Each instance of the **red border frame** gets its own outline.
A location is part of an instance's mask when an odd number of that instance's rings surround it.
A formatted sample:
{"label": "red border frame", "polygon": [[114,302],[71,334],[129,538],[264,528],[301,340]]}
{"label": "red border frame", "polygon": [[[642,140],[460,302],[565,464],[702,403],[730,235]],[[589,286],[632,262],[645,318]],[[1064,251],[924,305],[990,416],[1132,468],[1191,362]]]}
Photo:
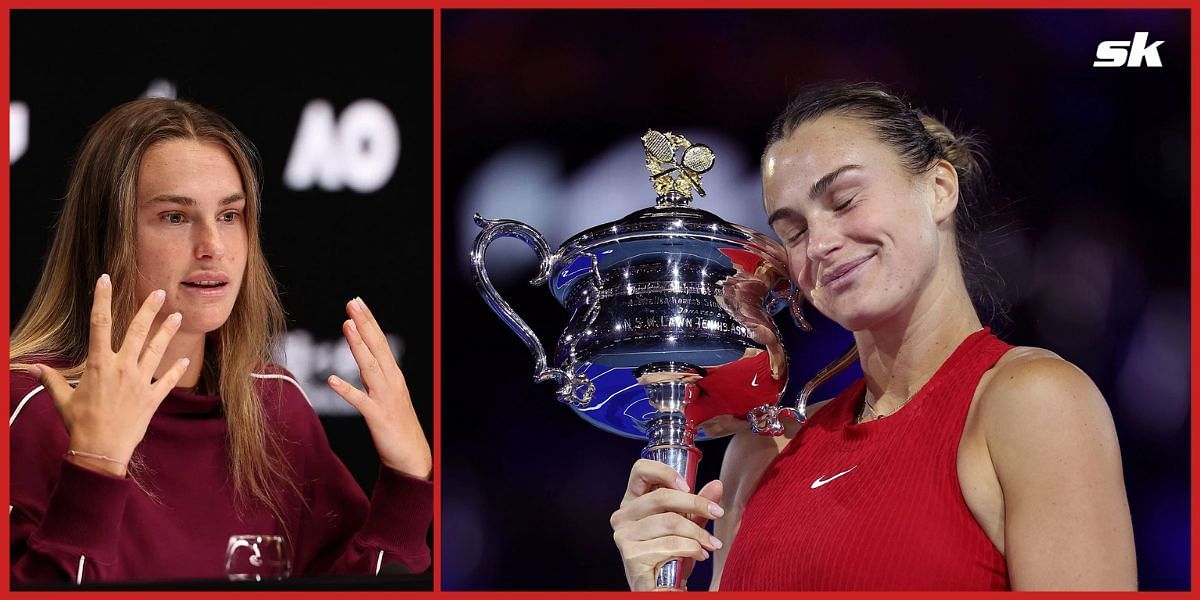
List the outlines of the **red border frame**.
{"label": "red border frame", "polygon": [[441,270],[442,254],[441,233],[442,229],[441,144],[441,10],[433,10],[433,125],[434,129],[433,144],[433,234],[434,246],[433,251],[434,269],[433,296],[434,334],[433,338],[434,366],[434,449],[434,542],[433,565],[434,591],[440,590],[442,563],[441,514],[442,466],[441,438],[442,358],[441,319],[442,275]]}
{"label": "red border frame", "polygon": [[1197,437],[1200,433],[1200,425],[1195,414],[1197,391],[1200,387],[1200,363],[1197,359],[1197,343],[1200,337],[1200,306],[1197,299],[1200,288],[1200,244],[1197,239],[1200,226],[1200,182],[1197,178],[1198,164],[1197,149],[1200,145],[1200,109],[1197,105],[1200,100],[1200,80],[1197,76],[1197,66],[1200,59],[1200,49],[1196,37],[1200,30],[1200,11],[1192,6],[1190,31],[1191,41],[1191,152],[1190,243],[1191,250],[1190,277],[1190,342],[1189,346],[1191,371],[1190,391],[1191,401],[1191,509],[1191,588],[1194,594],[1200,585],[1200,571],[1197,567],[1197,547],[1200,542],[1200,521],[1197,509],[1200,504],[1200,483],[1197,476]]}
{"label": "red border frame", "polygon": [[[0,253],[4,258],[0,262],[2,298],[0,309],[8,325],[2,332],[3,343],[7,354],[11,321],[9,313],[10,279],[10,198],[10,171],[6,168],[0,176],[0,195],[3,199],[3,210],[0,214]],[[3,60],[0,66],[0,93],[6,104],[10,104],[9,47],[10,14],[8,10],[2,10],[0,14],[0,34],[3,38]],[[4,458],[0,465],[0,486],[6,499],[10,497],[9,460],[9,436],[7,426],[2,436],[3,444],[0,453]],[[9,551],[4,551],[5,560],[0,565],[0,575],[6,583],[9,579]],[[3,369],[0,382],[4,389],[9,389],[9,369]],[[9,133],[9,119],[2,119],[0,131],[7,140]],[[10,153],[9,144],[3,144],[3,157],[8,162]],[[2,528],[7,538],[8,525],[6,520]]]}

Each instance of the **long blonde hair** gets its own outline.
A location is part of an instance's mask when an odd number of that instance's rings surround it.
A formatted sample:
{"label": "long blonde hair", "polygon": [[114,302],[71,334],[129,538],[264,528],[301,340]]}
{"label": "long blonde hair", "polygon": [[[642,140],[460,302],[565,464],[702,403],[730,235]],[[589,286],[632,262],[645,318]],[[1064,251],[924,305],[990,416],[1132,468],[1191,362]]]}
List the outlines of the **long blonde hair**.
{"label": "long blonde hair", "polygon": [[[45,266],[31,302],[11,334],[9,368],[20,368],[35,362],[52,362],[67,378],[78,378],[84,370],[89,342],[92,283],[103,273],[110,274],[113,284],[113,345],[118,348],[141,300],[135,297],[136,192],[141,161],[150,147],[165,140],[182,139],[218,144],[228,152],[238,169],[246,195],[247,263],[242,285],[228,320],[206,340],[203,377],[206,385],[220,392],[227,425],[227,441],[231,477],[240,506],[256,500],[281,519],[282,490],[288,489],[301,497],[283,452],[280,436],[269,424],[251,373],[266,367],[286,325],[275,282],[262,251],[259,230],[261,204],[259,159],[255,148],[228,120],[198,105],[179,100],[154,98],[131,101],[115,108],[93,126],[82,143],[69,178],[64,205],[59,216]],[[137,477],[140,460],[133,461],[130,472]]]}

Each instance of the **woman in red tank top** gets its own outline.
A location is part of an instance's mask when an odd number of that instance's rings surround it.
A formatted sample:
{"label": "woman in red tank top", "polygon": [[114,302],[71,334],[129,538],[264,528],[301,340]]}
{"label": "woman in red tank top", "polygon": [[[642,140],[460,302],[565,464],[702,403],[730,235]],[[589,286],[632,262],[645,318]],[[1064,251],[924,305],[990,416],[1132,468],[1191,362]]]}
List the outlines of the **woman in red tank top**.
{"label": "woman in red tank top", "polygon": [[1048,350],[1006,345],[980,325],[971,275],[980,263],[971,242],[973,187],[980,174],[973,143],[874,83],[814,87],[795,99],[773,125],[762,161],[764,204],[771,224],[788,249],[790,275],[817,309],[854,334],[864,377],[832,400],[809,407],[808,420],[777,439],[738,433],[729,443],[720,477],[693,494],[669,467],[646,459],[635,464],[623,502],[610,519],[631,589],[653,589],[656,566],[669,559],[715,560],[712,589],[1136,589],[1133,537],[1114,426],[1106,402],[1087,374]]}

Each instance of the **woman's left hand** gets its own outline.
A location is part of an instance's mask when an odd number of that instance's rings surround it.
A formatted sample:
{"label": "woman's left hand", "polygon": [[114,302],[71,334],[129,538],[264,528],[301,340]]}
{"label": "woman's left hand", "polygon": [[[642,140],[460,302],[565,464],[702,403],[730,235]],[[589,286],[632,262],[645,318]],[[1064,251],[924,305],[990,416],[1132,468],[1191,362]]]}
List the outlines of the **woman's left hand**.
{"label": "woman's left hand", "polygon": [[370,311],[359,297],[347,303],[347,313],[351,318],[343,323],[343,333],[359,368],[361,379],[366,388],[365,392],[336,376],[331,375],[327,380],[331,388],[360,412],[365,420],[382,463],[392,469],[417,478],[428,478],[432,470],[432,453],[414,410],[404,376],[397,364],[383,332]]}

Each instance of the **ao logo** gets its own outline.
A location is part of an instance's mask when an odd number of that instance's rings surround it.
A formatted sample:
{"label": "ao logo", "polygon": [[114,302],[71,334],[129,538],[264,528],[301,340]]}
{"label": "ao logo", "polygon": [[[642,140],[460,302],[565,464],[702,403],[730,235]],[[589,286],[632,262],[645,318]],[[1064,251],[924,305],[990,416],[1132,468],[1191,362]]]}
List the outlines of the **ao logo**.
{"label": "ao logo", "polygon": [[10,105],[10,165],[15,163],[27,150],[29,141],[29,107],[25,102],[13,101]]}
{"label": "ao logo", "polygon": [[305,190],[317,186],[326,191],[337,191],[346,187],[358,193],[370,193],[378,190],[390,180],[397,166],[400,153],[400,130],[392,114],[384,104],[373,99],[360,99],[347,106],[338,118],[331,103],[321,98],[308,102],[301,115],[300,121],[284,172],[284,184],[292,190]]}

